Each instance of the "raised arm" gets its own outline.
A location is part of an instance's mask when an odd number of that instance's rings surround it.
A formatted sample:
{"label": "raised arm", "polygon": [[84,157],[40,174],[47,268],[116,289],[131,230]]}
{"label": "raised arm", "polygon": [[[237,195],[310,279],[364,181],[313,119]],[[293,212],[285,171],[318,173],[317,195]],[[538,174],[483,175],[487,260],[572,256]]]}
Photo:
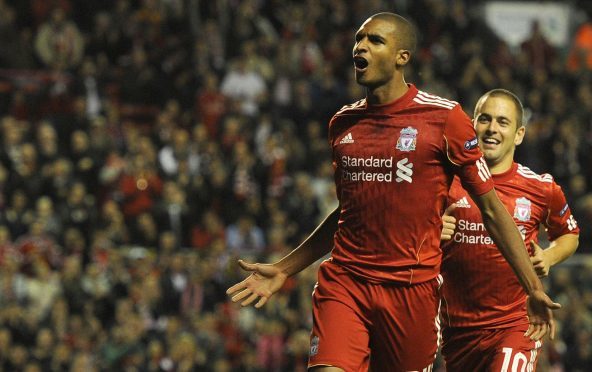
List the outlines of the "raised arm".
{"label": "raised arm", "polygon": [[545,334],[549,333],[551,338],[554,338],[555,327],[551,310],[560,308],[559,304],[553,302],[545,293],[542,285],[534,270],[522,238],[515,224],[510,215],[504,207],[494,189],[482,195],[472,197],[478,205],[482,214],[484,224],[497,247],[508,262],[517,276],[528,297],[527,303],[530,326],[526,334],[534,340],[542,338]]}
{"label": "raised arm", "polygon": [[259,308],[265,304],[271,296],[281,288],[287,278],[301,271],[331,251],[333,244],[333,237],[337,229],[340,208],[339,206],[325,218],[306,240],[291,252],[280,260],[272,264],[250,263],[239,260],[239,264],[244,270],[252,272],[247,278],[229,288],[226,293],[230,296],[233,302],[242,301],[241,306],[247,306],[258,300],[254,307]]}

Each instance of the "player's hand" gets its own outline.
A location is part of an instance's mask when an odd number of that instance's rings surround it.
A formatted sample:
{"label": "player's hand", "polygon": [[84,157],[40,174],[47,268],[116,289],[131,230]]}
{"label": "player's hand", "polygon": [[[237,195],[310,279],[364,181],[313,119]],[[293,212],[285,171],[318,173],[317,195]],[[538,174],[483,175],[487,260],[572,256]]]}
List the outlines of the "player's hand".
{"label": "player's hand", "polygon": [[443,227],[441,233],[441,241],[451,240],[455,230],[456,226],[456,218],[452,214],[456,207],[456,203],[449,206],[445,211],[442,217]]}
{"label": "player's hand", "polygon": [[552,310],[561,308],[561,304],[553,302],[543,290],[535,290],[527,297],[527,311],[530,324],[525,336],[536,342],[541,339],[547,334],[549,335],[550,339],[554,339],[555,333],[555,325],[553,317]]}
{"label": "player's hand", "polygon": [[532,248],[535,254],[530,258],[536,272],[539,277],[546,277],[548,274],[550,269],[550,265],[546,260],[544,251],[538,244],[533,241],[530,242]]}
{"label": "player's hand", "polygon": [[252,273],[242,281],[229,288],[226,292],[231,298],[232,302],[237,302],[242,300],[241,306],[247,306],[257,300],[254,308],[260,308],[267,302],[270,297],[282,287],[288,276],[279,269],[271,264],[249,263],[239,260],[238,262],[242,269]]}

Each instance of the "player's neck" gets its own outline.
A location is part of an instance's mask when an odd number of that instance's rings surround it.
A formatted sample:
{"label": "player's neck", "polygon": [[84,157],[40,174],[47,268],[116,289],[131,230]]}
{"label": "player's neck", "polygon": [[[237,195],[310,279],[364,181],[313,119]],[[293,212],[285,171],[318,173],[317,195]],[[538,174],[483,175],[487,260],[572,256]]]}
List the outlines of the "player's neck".
{"label": "player's neck", "polygon": [[367,88],[367,102],[372,105],[380,105],[390,103],[400,98],[407,92],[409,88],[404,79],[403,76],[397,76],[387,83],[378,87],[374,88]]}
{"label": "player's neck", "polygon": [[504,173],[511,169],[513,164],[513,157],[509,157],[495,164],[488,162],[487,163],[488,166],[491,174],[496,175]]}

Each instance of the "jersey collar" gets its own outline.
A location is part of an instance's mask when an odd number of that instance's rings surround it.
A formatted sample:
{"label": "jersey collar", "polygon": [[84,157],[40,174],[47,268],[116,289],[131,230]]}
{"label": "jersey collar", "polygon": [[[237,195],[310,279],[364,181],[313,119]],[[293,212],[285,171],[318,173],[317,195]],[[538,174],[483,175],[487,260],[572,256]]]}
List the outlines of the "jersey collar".
{"label": "jersey collar", "polygon": [[517,162],[512,162],[512,164],[510,168],[506,171],[502,173],[496,174],[492,174],[492,175],[494,182],[501,182],[506,181],[512,178],[516,173],[518,166]]}
{"label": "jersey collar", "polygon": [[414,84],[407,83],[408,89],[404,95],[393,101],[385,104],[381,104],[373,105],[367,103],[367,110],[375,112],[391,112],[400,110],[408,106],[412,99],[417,95],[418,91]]}

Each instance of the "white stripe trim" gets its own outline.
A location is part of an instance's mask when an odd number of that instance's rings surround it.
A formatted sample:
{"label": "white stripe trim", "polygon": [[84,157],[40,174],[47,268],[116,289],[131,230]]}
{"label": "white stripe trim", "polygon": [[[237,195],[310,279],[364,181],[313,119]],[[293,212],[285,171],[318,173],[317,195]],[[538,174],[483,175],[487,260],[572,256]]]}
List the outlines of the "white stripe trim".
{"label": "white stripe trim", "polygon": [[553,176],[547,173],[540,174],[540,175],[534,172],[530,169],[520,164],[518,164],[518,168],[517,172],[526,177],[530,176],[534,176],[543,180],[548,181],[546,180],[551,181],[553,180]]}
{"label": "white stripe trim", "polygon": [[[442,299],[443,296],[439,296],[442,298],[438,301],[438,309],[435,320],[435,324],[437,332],[437,341],[436,354],[434,355],[434,359],[436,359],[438,350],[440,349],[441,345],[442,336],[442,332],[440,316],[441,311]],[[438,292],[440,292],[444,279],[443,277],[440,273],[437,277],[438,287]],[[427,367],[430,367],[429,372],[433,366],[433,364]]]}
{"label": "white stripe trim", "polygon": [[544,177],[534,173],[531,174],[522,172],[519,168],[517,172],[517,173],[522,176],[526,178],[533,179],[535,179],[541,182],[548,183],[552,183],[553,181],[552,177]]}
{"label": "white stripe trim", "polygon": [[365,98],[351,104],[345,105],[340,108],[336,113],[335,115],[342,113],[344,111],[359,108],[357,107],[363,106],[364,103],[365,105]]}
{"label": "white stripe trim", "polygon": [[539,349],[543,346],[541,341],[536,341],[533,349],[531,349],[530,354],[530,359],[528,363],[526,368],[527,372],[534,372],[534,367]]}
{"label": "white stripe trim", "polygon": [[453,102],[447,100],[441,99],[438,97],[435,98],[420,94],[417,94],[415,98],[418,98],[424,101],[429,102],[435,102],[447,105],[454,107],[457,104]]}
{"label": "white stripe trim", "polygon": [[425,105],[429,105],[438,106],[444,108],[449,109],[449,110],[453,108],[453,105],[452,107],[448,105],[443,103],[431,102],[426,102],[422,101],[419,97],[416,97],[412,100],[415,102],[419,104]]}
{"label": "white stripe trim", "polygon": [[424,91],[419,90],[417,95],[421,95],[426,97],[427,98],[435,99],[444,101],[450,103],[451,103],[454,105],[458,104],[458,102],[451,100],[435,95],[428,93]]}

